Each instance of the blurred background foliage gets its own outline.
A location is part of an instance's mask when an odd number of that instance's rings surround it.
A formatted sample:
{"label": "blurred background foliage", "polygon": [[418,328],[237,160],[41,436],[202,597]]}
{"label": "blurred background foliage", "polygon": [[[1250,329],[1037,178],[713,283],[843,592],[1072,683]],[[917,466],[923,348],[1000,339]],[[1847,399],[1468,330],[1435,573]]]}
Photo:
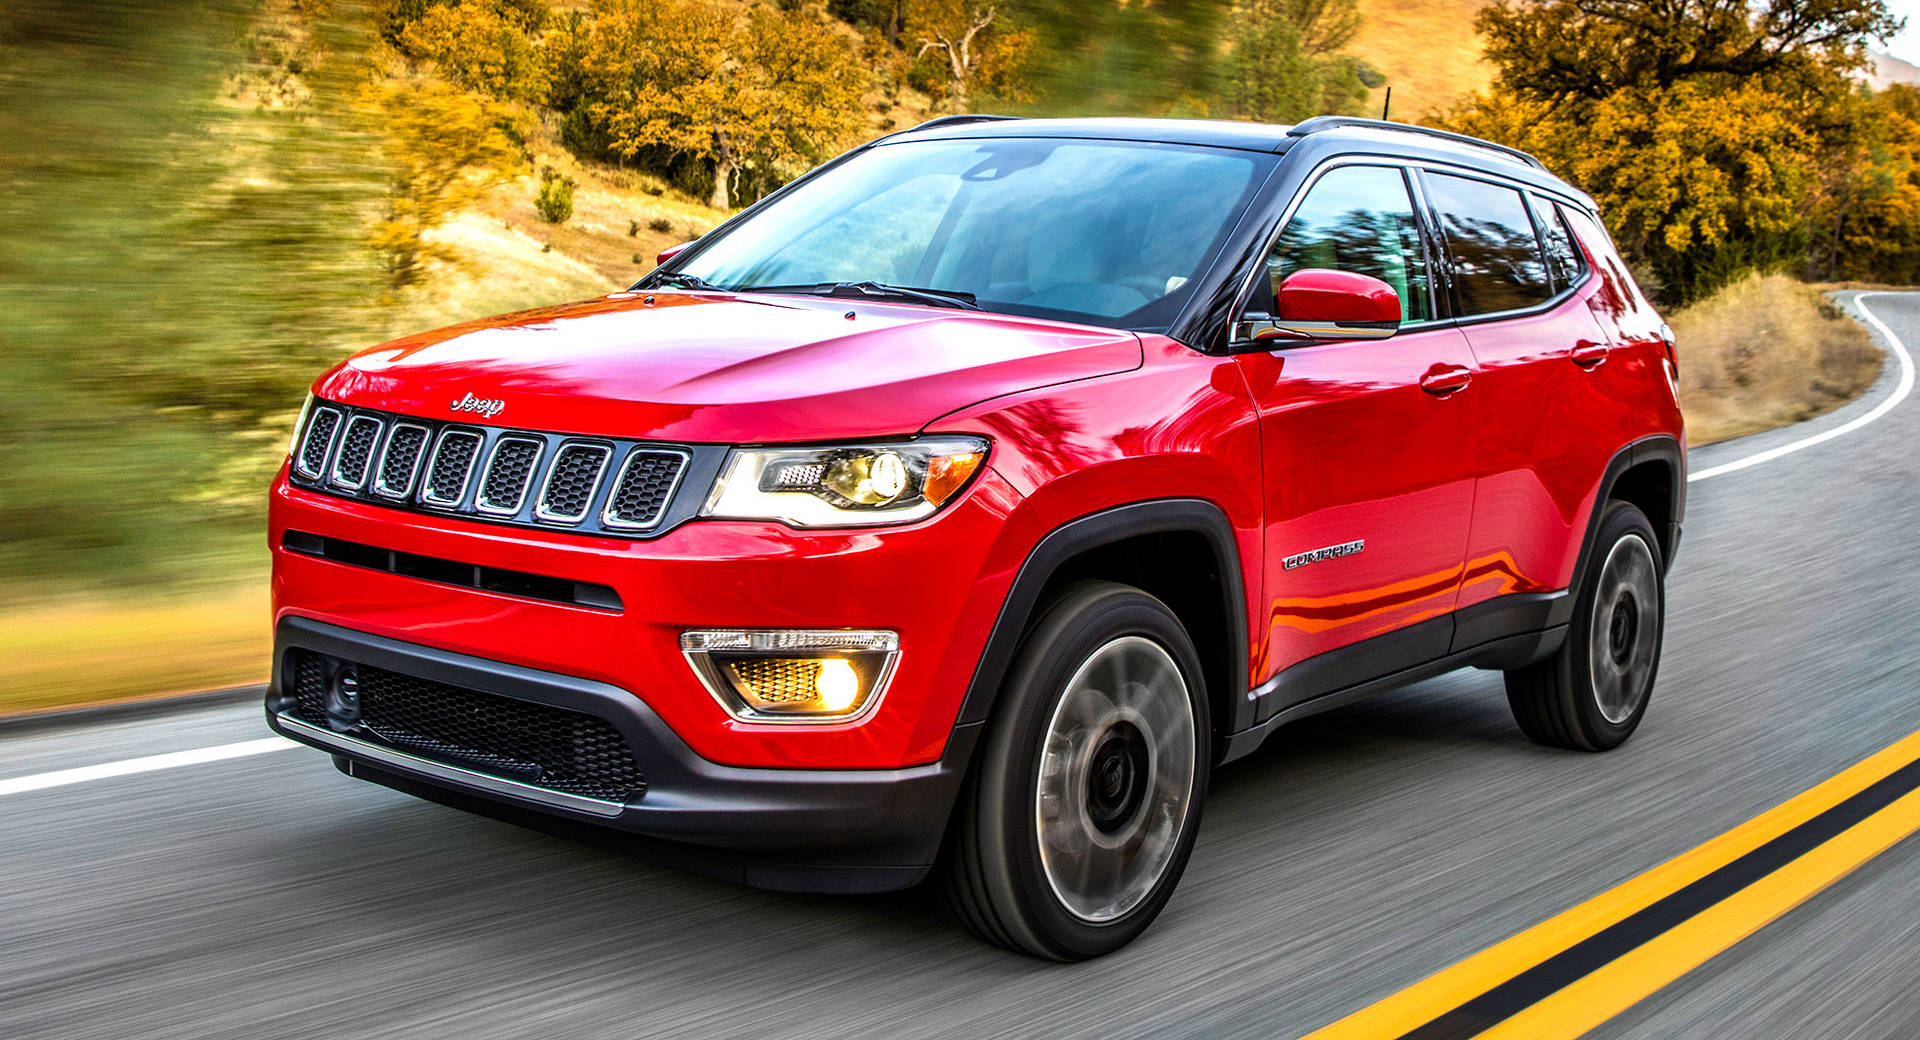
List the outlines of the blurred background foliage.
{"label": "blurred background foliage", "polygon": [[[1213,117],[1289,122],[1317,114],[1378,114],[1391,87],[1396,118],[1428,119],[1530,149],[1596,197],[1641,278],[1670,306],[1738,284],[1745,314],[1771,305],[1825,345],[1779,356],[1843,359],[1839,374],[1790,368],[1761,377],[1735,343],[1711,384],[1740,391],[1729,431],[1800,416],[1848,396],[1872,377],[1861,344],[1807,294],[1750,273],[1905,283],[1920,278],[1920,92],[1871,79],[1866,45],[1894,27],[1881,0],[1496,0],[614,0],[8,0],[0,9],[0,618],[0,707],[57,702],[77,685],[132,692],[256,676],[263,662],[263,494],[307,383],[346,352],[408,331],[619,288],[646,272],[659,248],[691,238],[843,148],[946,112]],[[128,663],[120,679],[81,647],[112,641]],[[1736,337],[1723,306],[1701,336]],[[230,638],[236,617],[259,617],[257,636]]]}

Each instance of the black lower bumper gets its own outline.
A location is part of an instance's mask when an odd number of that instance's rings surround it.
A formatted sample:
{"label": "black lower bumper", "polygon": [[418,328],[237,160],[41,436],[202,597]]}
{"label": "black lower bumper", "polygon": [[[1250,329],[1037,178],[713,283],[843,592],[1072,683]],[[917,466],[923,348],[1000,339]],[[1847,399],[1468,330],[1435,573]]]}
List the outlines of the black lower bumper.
{"label": "black lower bumper", "polygon": [[[638,696],[608,684],[445,651],[305,619],[287,617],[277,627],[273,679],[265,699],[268,724],[285,737],[331,752],[348,774],[445,802],[516,818],[529,812],[670,842],[668,860],[761,887],[816,891],[880,891],[916,884],[933,865],[979,729],[978,724],[957,727],[940,762],[898,770],[813,770],[744,768],[719,765],[697,755]],[[566,794],[415,749],[392,746],[367,733],[340,732],[298,717],[288,674],[290,657],[299,650],[477,692],[595,716],[618,730],[645,776],[644,791],[621,804]]]}

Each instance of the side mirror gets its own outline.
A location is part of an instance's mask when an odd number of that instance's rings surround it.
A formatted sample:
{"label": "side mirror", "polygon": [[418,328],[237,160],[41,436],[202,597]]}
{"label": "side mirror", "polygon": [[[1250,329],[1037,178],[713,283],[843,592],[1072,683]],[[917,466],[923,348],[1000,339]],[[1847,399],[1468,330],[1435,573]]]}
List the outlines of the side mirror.
{"label": "side mirror", "polygon": [[698,240],[696,239],[680,243],[669,247],[659,252],[656,257],[656,264],[661,266]]}
{"label": "side mirror", "polygon": [[1385,282],[1369,276],[1329,269],[1303,269],[1286,276],[1276,291],[1272,318],[1247,318],[1236,323],[1232,340],[1263,351],[1292,341],[1380,340],[1394,335],[1400,327],[1401,305],[1397,292]]}

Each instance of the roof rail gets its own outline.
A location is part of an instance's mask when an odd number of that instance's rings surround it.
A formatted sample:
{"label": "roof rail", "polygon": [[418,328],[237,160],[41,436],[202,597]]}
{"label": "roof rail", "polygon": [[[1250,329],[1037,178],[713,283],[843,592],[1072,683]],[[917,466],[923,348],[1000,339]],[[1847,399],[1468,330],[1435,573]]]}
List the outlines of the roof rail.
{"label": "roof rail", "polygon": [[980,122],[1013,120],[1021,118],[1016,116],[989,114],[953,114],[930,119],[905,131],[909,133],[938,128]]}
{"label": "roof rail", "polygon": [[1288,137],[1304,137],[1326,131],[1349,128],[1374,129],[1419,134],[1495,151],[1507,158],[1544,171],[1546,167],[1539,159],[1523,151],[1467,135],[1419,125],[1358,117],[1336,116],[1316,116],[1293,126],[1286,132]]}

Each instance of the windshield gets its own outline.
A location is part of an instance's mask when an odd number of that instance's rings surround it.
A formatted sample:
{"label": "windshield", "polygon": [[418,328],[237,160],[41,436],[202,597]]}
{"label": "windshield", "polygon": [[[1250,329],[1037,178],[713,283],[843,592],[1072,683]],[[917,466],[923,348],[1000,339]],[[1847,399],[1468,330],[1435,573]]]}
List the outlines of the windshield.
{"label": "windshield", "polygon": [[1262,153],[1163,144],[1051,139],[975,139],[903,143],[872,148],[813,178],[734,227],[674,270],[733,290],[871,282],[967,295],[985,310],[1069,320],[1118,328],[1166,328],[1275,160]]}

